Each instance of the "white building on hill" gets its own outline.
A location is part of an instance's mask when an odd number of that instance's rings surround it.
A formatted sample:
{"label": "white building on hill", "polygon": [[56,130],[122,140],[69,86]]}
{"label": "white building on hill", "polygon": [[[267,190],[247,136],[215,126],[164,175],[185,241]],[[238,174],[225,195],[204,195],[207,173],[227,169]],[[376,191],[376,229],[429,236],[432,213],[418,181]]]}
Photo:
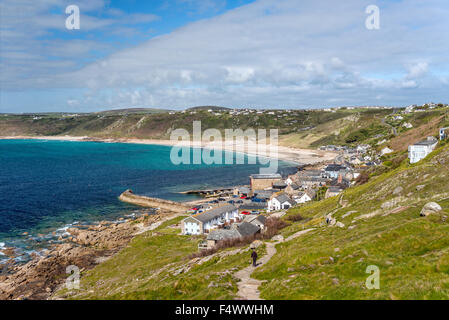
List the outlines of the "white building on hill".
{"label": "white building on hill", "polygon": [[409,146],[408,151],[409,151],[409,155],[410,163],[416,163],[420,161],[426,157],[433,151],[438,143],[438,140],[433,137],[429,137],[425,140]]}

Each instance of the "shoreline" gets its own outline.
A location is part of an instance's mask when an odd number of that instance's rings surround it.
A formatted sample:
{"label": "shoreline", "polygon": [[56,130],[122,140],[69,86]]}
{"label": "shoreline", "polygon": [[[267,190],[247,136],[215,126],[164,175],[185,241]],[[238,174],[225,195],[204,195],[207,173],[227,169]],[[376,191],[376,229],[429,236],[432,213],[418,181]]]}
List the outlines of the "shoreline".
{"label": "shoreline", "polygon": [[99,265],[121,251],[136,236],[156,229],[164,222],[182,215],[178,213],[169,211],[161,211],[155,215],[144,214],[140,216],[126,219],[122,218],[120,222],[105,221],[81,226],[74,226],[68,229],[67,233],[60,243],[56,244],[49,248],[44,250],[42,255],[35,255],[32,260],[24,264],[15,263],[10,260],[1,266],[3,271],[0,275],[0,300],[47,300],[62,287],[67,277],[66,267],[72,265],[83,271],[87,271]]}
{"label": "shoreline", "polygon": [[[24,264],[12,263],[9,275],[0,276],[0,281],[5,285],[0,285],[0,297],[8,299],[49,299],[61,284],[60,278],[65,275],[65,269],[61,269],[62,264],[75,264],[86,270],[91,269],[119,252],[130,241],[137,235],[155,228],[165,220],[184,214],[167,208],[166,214],[128,219],[120,218],[124,223],[105,221],[88,225],[86,229],[74,227],[68,229],[62,243],[43,250],[44,255],[37,255],[30,261]],[[239,150],[237,145],[218,145],[212,143],[192,146],[189,142],[179,145],[178,141],[142,139],[101,139],[89,137],[59,136],[7,136],[0,138],[0,140],[37,140],[116,143],[124,143],[150,145],[181,146],[196,148],[213,149],[234,152],[241,152],[248,155],[268,158],[266,152],[260,152],[259,145],[254,144],[246,150]],[[336,157],[336,153],[318,151],[307,149],[296,149],[280,146],[276,155],[268,154],[269,157],[297,165],[302,164],[314,164],[326,161],[330,161]],[[183,203],[183,205],[191,205],[203,203],[209,199],[199,199]],[[8,265],[12,261],[10,256],[6,262]],[[269,149],[274,146],[266,145]]]}
{"label": "shoreline", "polygon": [[[184,147],[221,150],[227,152],[243,153],[248,156],[284,161],[289,162],[295,165],[312,165],[320,162],[333,160],[339,154],[334,152],[306,149],[300,149],[282,146],[275,146],[270,144],[258,143],[237,144],[209,142],[210,143],[202,143],[187,141],[182,142],[180,141],[149,139],[123,138],[98,138],[86,136],[78,136],[0,136],[0,140],[38,140],[61,141],[88,142],[119,143],[130,144],[153,145],[159,145],[171,147],[175,146]],[[277,153],[271,151],[277,149]]]}

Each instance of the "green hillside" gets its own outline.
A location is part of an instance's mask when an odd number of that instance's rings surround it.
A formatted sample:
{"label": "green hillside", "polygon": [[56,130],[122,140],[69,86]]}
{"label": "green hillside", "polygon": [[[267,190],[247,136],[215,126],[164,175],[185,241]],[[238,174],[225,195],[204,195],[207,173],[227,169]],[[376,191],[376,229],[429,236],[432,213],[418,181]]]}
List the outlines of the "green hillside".
{"label": "green hillside", "polygon": [[[351,109],[343,108],[331,111],[325,110],[241,110],[235,111],[219,107],[196,107],[181,112],[153,109],[126,109],[84,114],[70,114],[56,113],[17,115],[0,115],[0,136],[56,136],[60,135],[85,136],[97,138],[169,139],[171,131],[182,128],[192,131],[194,121],[201,121],[202,129],[217,128],[224,134],[224,129],[278,129],[280,145],[303,148],[316,148],[322,145],[356,145],[362,143],[368,143],[374,145],[386,139],[394,150],[405,150],[408,144],[435,133],[439,127],[449,126],[449,108],[443,106],[435,109],[407,114],[402,114],[403,120],[395,120],[401,109],[373,109],[359,108]],[[410,124],[412,128],[406,128],[404,124]]]}
{"label": "green hillside", "polygon": [[[316,230],[294,240],[279,245],[277,255],[266,265],[256,273],[256,278],[269,281],[261,289],[262,297],[268,299],[449,299],[449,222],[447,218],[449,214],[449,146],[445,145],[438,149],[427,159],[415,165],[409,165],[406,160],[397,169],[372,178],[367,184],[346,190],[341,198],[334,198],[290,210],[289,215],[301,214],[304,218],[312,218],[306,227],[315,226]],[[369,275],[365,271],[369,265],[376,265],[380,271],[380,290],[368,290],[365,286],[366,279]],[[419,217],[422,206],[431,201],[437,202],[443,209],[441,213],[425,217]],[[330,213],[338,221],[343,223],[344,227],[330,227],[324,224],[324,216]],[[282,232],[287,236],[303,228],[302,224],[294,224]]]}
{"label": "green hillside", "polygon": [[[267,299],[449,299],[449,143],[443,144],[427,158],[418,164],[410,165],[406,159],[395,169],[379,174],[374,173],[366,184],[347,189],[342,196],[308,204],[298,208],[291,209],[284,218],[290,225],[281,231],[285,238],[305,229],[314,228],[311,232],[277,245],[277,252],[270,260],[253,274],[253,278],[266,281],[260,288],[262,298]],[[237,283],[234,273],[250,264],[247,247],[226,249],[200,263],[198,258],[193,260],[189,258],[197,249],[198,239],[179,235],[180,217],[164,224],[154,231],[138,236],[116,256],[83,274],[80,291],[69,293],[61,290],[56,297],[77,299],[236,299]],[[366,270],[372,264],[380,269],[380,289],[368,290],[364,284],[368,276]],[[422,206],[431,201],[437,202],[443,209],[440,213],[424,217],[419,216]],[[345,226],[328,226],[325,222],[325,216],[330,215]],[[305,219],[295,222],[288,218],[299,214]],[[263,246],[258,249],[259,256],[263,256],[265,250]]]}

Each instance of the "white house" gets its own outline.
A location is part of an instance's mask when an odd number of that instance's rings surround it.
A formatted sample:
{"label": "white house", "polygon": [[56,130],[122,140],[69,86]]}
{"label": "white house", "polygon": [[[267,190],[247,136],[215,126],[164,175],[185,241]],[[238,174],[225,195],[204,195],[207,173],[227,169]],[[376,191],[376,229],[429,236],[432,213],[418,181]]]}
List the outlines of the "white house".
{"label": "white house", "polygon": [[305,203],[313,200],[316,194],[317,193],[313,190],[309,190],[305,192],[301,192],[296,196],[294,197],[294,201],[299,204]]}
{"label": "white house", "polygon": [[240,221],[241,217],[236,206],[232,205],[226,205],[224,206],[215,208],[200,214],[193,216],[188,217],[182,221],[181,225],[182,229],[182,233],[186,235],[198,235],[211,232],[211,230]]}
{"label": "white house", "polygon": [[409,146],[408,151],[409,151],[409,155],[410,163],[416,163],[420,161],[426,157],[433,151],[438,143],[438,140],[433,137],[429,137],[425,140]]}
{"label": "white house", "polygon": [[381,154],[382,156],[388,154],[389,154],[395,151],[393,151],[393,150],[387,147],[385,147],[385,148],[381,150]]}
{"label": "white house", "polygon": [[283,209],[288,209],[295,205],[297,203],[291,199],[290,198],[287,194],[283,193],[279,195],[274,197],[268,201],[268,207],[267,211],[275,211]]}

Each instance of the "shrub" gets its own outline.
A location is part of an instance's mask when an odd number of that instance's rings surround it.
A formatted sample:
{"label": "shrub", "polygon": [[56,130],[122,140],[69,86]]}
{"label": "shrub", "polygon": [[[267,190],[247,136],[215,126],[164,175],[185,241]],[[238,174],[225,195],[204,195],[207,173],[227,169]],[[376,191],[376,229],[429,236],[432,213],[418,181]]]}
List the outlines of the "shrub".
{"label": "shrub", "polygon": [[304,218],[298,213],[299,214],[292,215],[287,217],[286,219],[289,221],[293,222],[297,222],[303,220]]}
{"label": "shrub", "polygon": [[356,182],[357,185],[362,185],[368,182],[370,177],[368,173],[365,171],[363,172],[357,177]]}
{"label": "shrub", "polygon": [[388,167],[392,166],[393,162],[392,164],[392,161],[388,160],[389,161],[384,161],[383,164],[384,165]]}

